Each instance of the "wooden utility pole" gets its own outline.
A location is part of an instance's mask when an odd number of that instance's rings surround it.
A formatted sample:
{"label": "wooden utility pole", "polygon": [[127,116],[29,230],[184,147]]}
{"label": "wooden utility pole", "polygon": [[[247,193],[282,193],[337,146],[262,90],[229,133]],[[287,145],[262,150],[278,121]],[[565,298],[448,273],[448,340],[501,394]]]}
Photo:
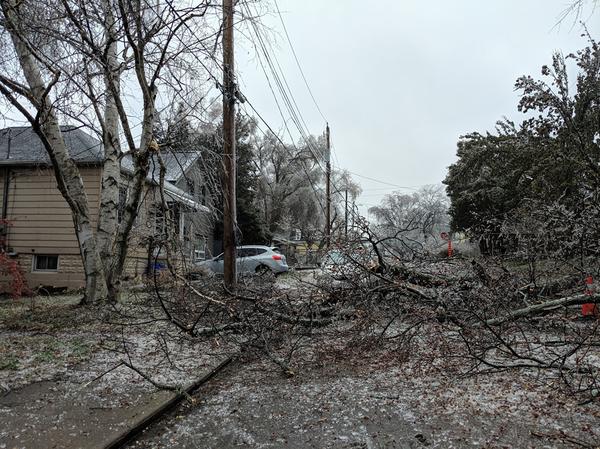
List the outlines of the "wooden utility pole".
{"label": "wooden utility pole", "polygon": [[346,187],[345,192],[345,239],[347,242],[348,236],[348,190]]}
{"label": "wooden utility pole", "polygon": [[326,244],[328,248],[331,241],[331,166],[330,161],[331,157],[330,142],[330,130],[328,124],[326,126],[326,191],[326,226],[325,230],[326,236]]}
{"label": "wooden utility pole", "polygon": [[236,148],[235,125],[235,92],[234,69],[234,43],[233,30],[234,9],[233,0],[223,0],[223,130],[224,178],[223,182],[224,212],[223,222],[224,226],[223,234],[224,256],[224,281],[225,287],[233,291],[236,285],[236,244],[235,237],[236,215]]}

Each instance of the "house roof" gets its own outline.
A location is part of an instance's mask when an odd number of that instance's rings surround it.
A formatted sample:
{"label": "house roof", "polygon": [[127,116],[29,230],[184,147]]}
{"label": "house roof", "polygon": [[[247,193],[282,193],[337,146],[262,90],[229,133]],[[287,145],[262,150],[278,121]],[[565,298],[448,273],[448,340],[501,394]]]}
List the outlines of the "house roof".
{"label": "house roof", "polygon": [[[0,130],[0,162],[5,164],[9,162],[20,164],[34,163],[37,164],[50,164],[50,160],[41,140],[31,127],[12,127]],[[74,160],[79,163],[100,163],[104,160],[102,143],[79,128],[72,126],[60,126],[69,153]]]}
{"label": "house roof", "polygon": [[[178,182],[183,177],[187,171],[199,157],[199,152],[185,152],[165,151],[161,153],[166,169],[165,180],[174,183]],[[160,165],[157,158],[154,154],[150,160],[149,177],[157,181],[160,179]],[[129,171],[133,171],[133,162],[131,156],[126,154],[122,159],[122,167]]]}
{"label": "house roof", "polygon": [[178,181],[197,160],[199,156],[198,152],[167,151],[162,155],[167,171],[166,176],[169,181],[174,182]]}
{"label": "house roof", "polygon": [[[11,127],[0,130],[0,165],[41,165],[39,164],[50,165],[50,160],[41,140],[31,127]],[[197,153],[187,152],[176,153],[165,153],[163,157],[167,170],[165,188],[166,193],[174,199],[198,210],[209,210],[204,206],[198,204],[189,194],[172,184],[182,177],[185,172],[198,157]],[[104,159],[103,144],[99,141],[75,126],[60,126],[68,150],[73,160],[79,163],[102,163]],[[159,184],[159,163],[153,155],[147,181],[155,184]],[[121,169],[130,173],[134,173],[134,167],[131,157],[125,154],[121,161]]]}
{"label": "house roof", "polygon": [[[41,140],[31,127],[13,127],[0,130],[0,164],[14,163],[19,164],[50,164],[50,160]],[[69,125],[60,127],[69,153],[77,163],[102,163],[104,159],[102,143],[79,128]],[[198,158],[199,153],[194,151],[165,151],[162,155],[166,168],[166,180],[170,182],[177,182]],[[159,164],[157,159],[154,155],[151,161],[149,177],[155,180],[159,180]],[[133,171],[133,163],[131,157],[125,154],[120,165],[127,171]]]}
{"label": "house roof", "polygon": [[[183,204],[201,211],[210,212],[209,208],[198,203],[191,195],[175,186],[174,183],[184,175],[185,171],[182,167],[180,160],[173,158],[169,166],[166,155],[162,155],[165,162],[166,170],[164,188],[166,195]],[[157,156],[153,156],[150,162],[150,168],[146,179],[153,184],[160,185],[160,165],[156,157]],[[134,174],[134,168],[133,161],[130,155],[126,154],[121,160],[121,169],[131,174]],[[195,157],[188,166],[196,160]]]}

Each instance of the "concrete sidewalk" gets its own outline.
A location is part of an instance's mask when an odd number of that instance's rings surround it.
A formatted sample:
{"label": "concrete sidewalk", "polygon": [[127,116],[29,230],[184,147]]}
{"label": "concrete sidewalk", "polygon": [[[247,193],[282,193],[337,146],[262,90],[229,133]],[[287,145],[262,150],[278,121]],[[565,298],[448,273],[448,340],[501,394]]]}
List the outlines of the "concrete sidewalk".
{"label": "concrete sidewalk", "polygon": [[[183,395],[172,391],[145,391],[135,388],[125,391],[114,391],[109,388],[103,388],[101,397],[93,389],[93,385],[77,384],[67,379],[63,380],[37,382],[10,392],[0,399],[0,449],[22,448],[33,449],[64,448],[107,448],[118,447],[134,433],[163,412],[179,402]],[[192,391],[216,374],[229,363],[230,359],[225,358],[191,378],[185,389]]]}

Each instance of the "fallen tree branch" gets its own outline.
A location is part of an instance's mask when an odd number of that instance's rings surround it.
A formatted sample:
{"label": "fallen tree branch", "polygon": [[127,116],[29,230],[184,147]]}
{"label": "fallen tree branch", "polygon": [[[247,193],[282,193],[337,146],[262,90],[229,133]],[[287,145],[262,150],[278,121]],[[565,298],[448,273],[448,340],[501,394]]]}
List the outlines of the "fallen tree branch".
{"label": "fallen tree branch", "polygon": [[194,287],[191,284],[185,277],[179,274],[175,274],[177,278],[184,282],[184,283],[195,295],[212,303],[220,305],[220,306],[227,307],[227,305],[223,302],[215,299],[202,293]]}
{"label": "fallen tree branch", "polygon": [[556,309],[562,307],[573,305],[578,305],[588,303],[596,303],[600,301],[600,295],[594,295],[581,294],[557,299],[533,305],[520,309],[511,312],[505,316],[491,319],[485,321],[485,324],[490,325],[498,325],[508,321],[527,316]]}
{"label": "fallen tree branch", "polygon": [[123,360],[116,365],[108,369],[108,370],[97,376],[93,379],[83,385],[80,389],[86,388],[87,387],[92,383],[98,380],[107,374],[124,365],[124,364]]}
{"label": "fallen tree branch", "polygon": [[523,293],[538,292],[539,294],[550,295],[576,286],[581,280],[579,276],[568,275],[570,276],[564,276],[546,281],[538,284],[531,282],[519,288],[518,291]]}
{"label": "fallen tree branch", "polygon": [[181,388],[179,386],[175,386],[161,383],[154,380],[149,376],[139,369],[132,364],[122,360],[120,364],[121,365],[128,367],[154,386],[155,388],[163,390],[173,391],[180,392]]}
{"label": "fallen tree branch", "polygon": [[398,276],[410,283],[423,287],[442,287],[448,285],[449,280],[442,277],[418,271],[399,265],[395,265],[390,268],[390,274]]}
{"label": "fallen tree branch", "polygon": [[234,322],[232,323],[228,323],[217,326],[195,329],[193,330],[191,335],[194,337],[204,337],[211,336],[227,331],[234,330],[238,330],[244,328],[245,324],[238,322]]}

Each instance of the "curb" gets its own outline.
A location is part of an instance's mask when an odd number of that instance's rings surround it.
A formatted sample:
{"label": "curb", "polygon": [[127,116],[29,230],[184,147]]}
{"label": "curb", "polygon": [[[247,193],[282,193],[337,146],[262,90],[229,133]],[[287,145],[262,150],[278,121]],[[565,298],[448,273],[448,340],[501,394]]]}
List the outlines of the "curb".
{"label": "curb", "polygon": [[159,405],[151,412],[147,415],[133,423],[129,428],[125,430],[100,447],[104,449],[119,449],[129,442],[151,424],[158,420],[166,413],[171,410],[183,400],[186,396],[190,394],[212,378],[228,365],[232,362],[232,357],[228,357],[215,367],[187,387],[183,391],[176,394]]}

